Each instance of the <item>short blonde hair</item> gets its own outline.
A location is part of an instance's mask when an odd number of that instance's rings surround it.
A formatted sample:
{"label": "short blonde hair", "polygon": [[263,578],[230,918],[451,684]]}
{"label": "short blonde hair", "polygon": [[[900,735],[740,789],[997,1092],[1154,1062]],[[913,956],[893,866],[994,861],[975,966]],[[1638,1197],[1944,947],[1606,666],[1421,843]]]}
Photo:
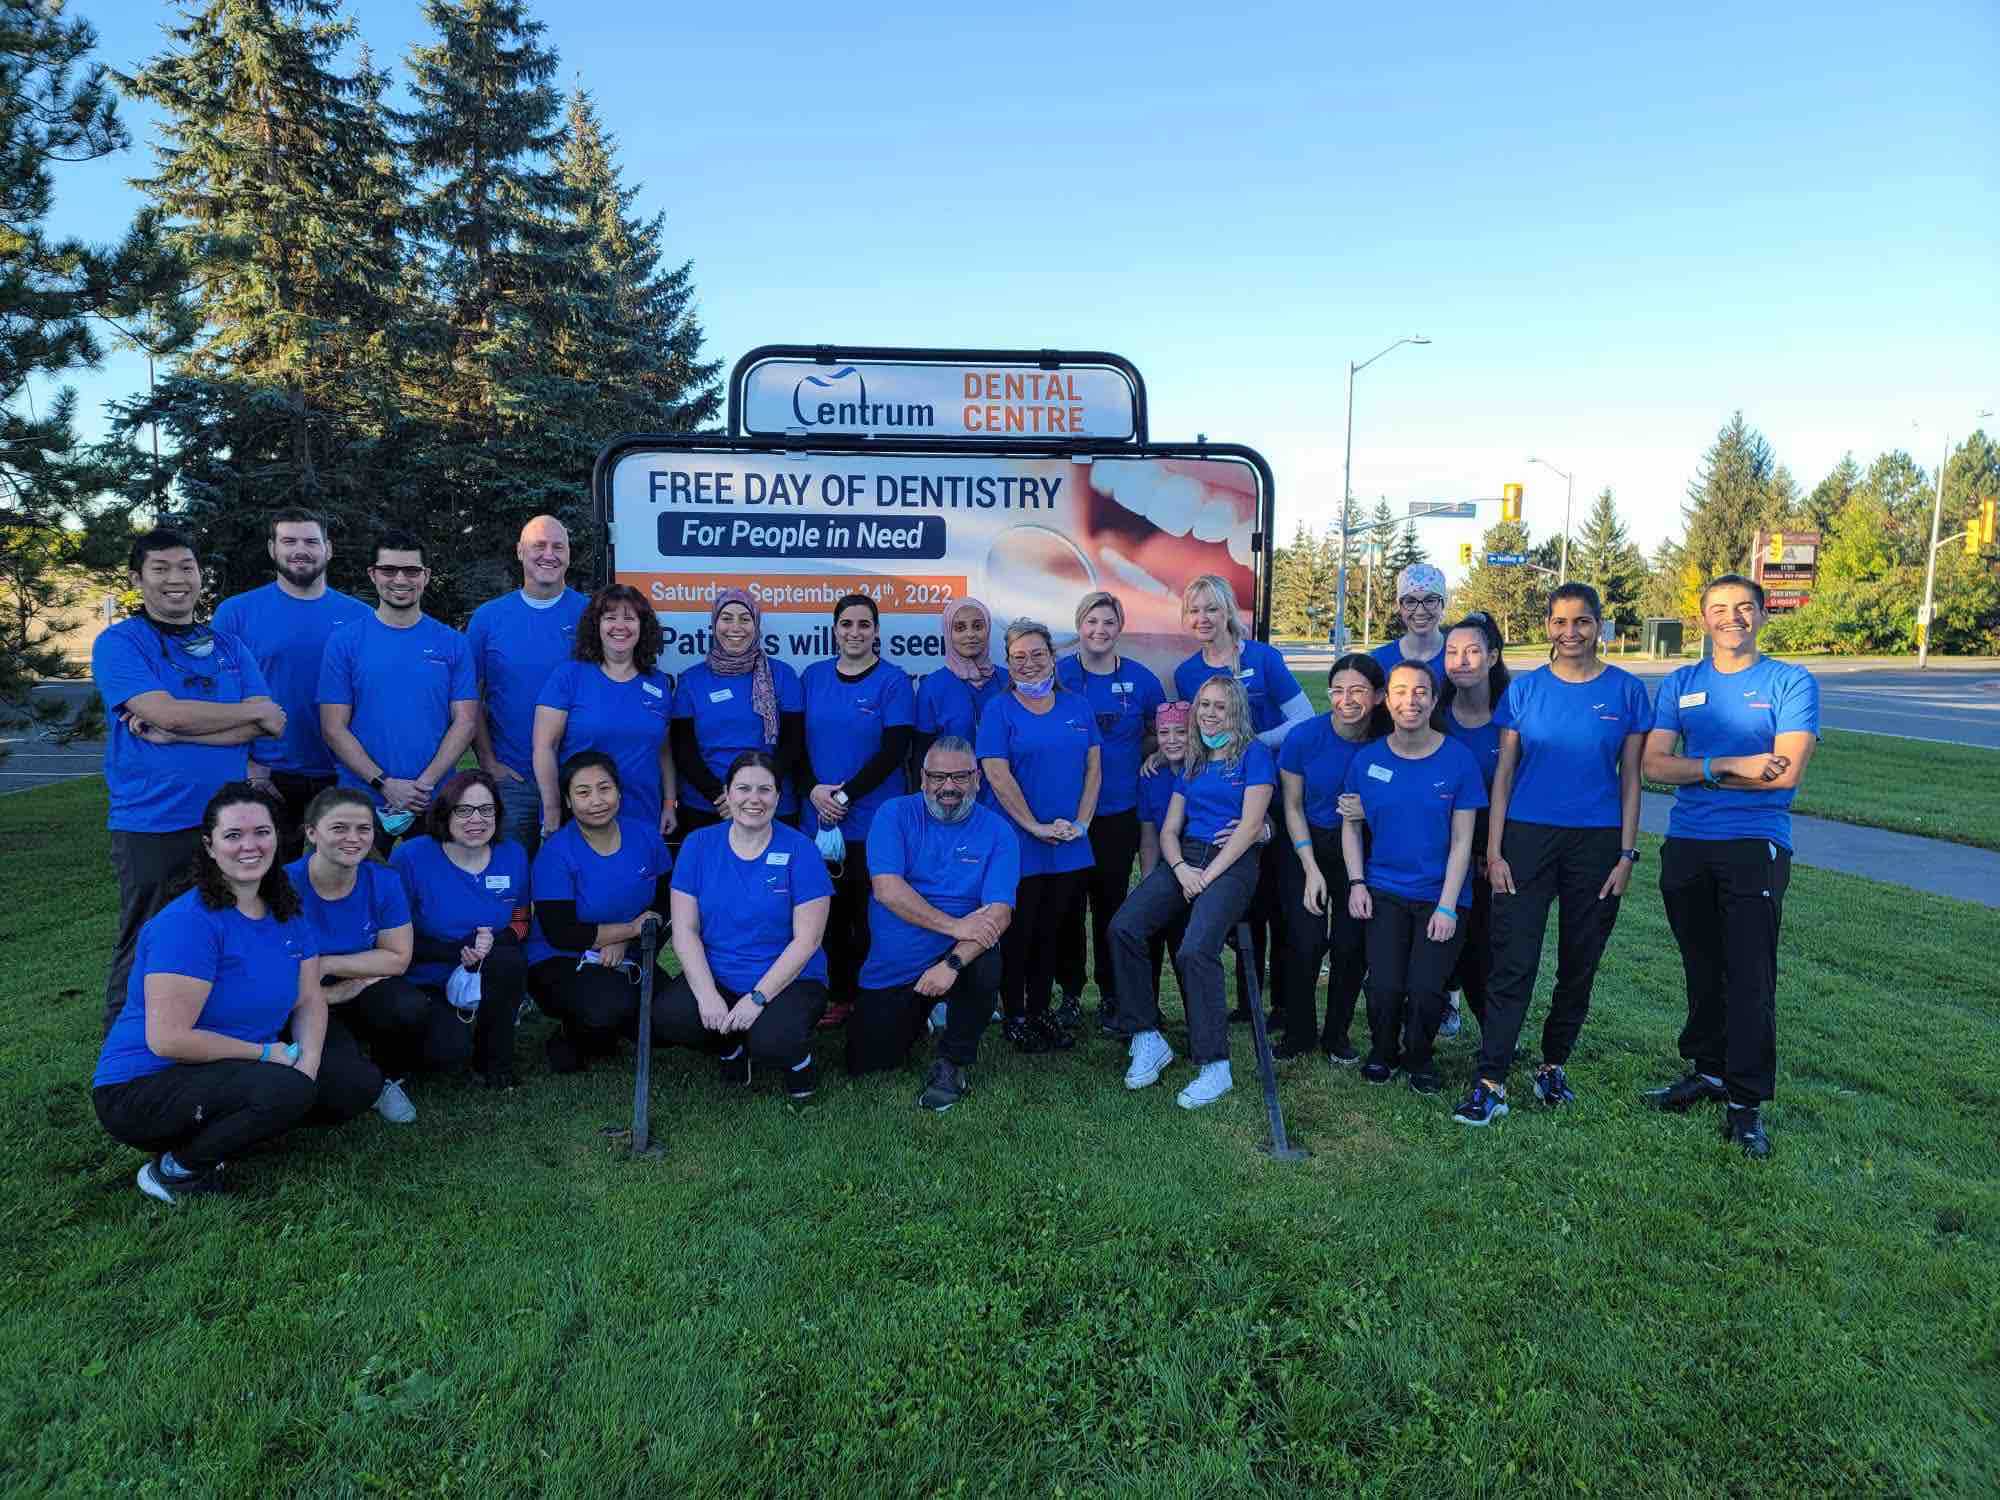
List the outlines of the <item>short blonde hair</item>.
{"label": "short blonde hair", "polygon": [[1114,612],[1121,632],[1125,624],[1125,612],[1121,602],[1112,592],[1100,590],[1085,595],[1076,607],[1074,619],[1079,631],[1086,616],[1093,610],[1100,607],[1108,607]]}
{"label": "short blonde hair", "polygon": [[1018,638],[1032,634],[1041,636],[1051,655],[1055,654],[1051,630],[1040,622],[1024,618],[1017,618],[1008,625],[1004,635],[1003,655],[1011,653],[1011,647]]}
{"label": "short blonde hair", "polygon": [[1240,649],[1245,640],[1239,609],[1232,586],[1227,579],[1215,574],[1203,574],[1191,579],[1184,587],[1182,598],[1182,616],[1184,624],[1198,592],[1207,592],[1223,610],[1225,626],[1235,647]]}

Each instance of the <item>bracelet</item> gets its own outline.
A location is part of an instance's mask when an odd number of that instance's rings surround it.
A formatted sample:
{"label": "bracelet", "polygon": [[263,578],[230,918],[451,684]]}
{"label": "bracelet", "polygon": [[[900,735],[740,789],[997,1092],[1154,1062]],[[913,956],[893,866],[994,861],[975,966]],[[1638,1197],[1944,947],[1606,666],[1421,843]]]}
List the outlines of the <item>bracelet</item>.
{"label": "bracelet", "polygon": [[1312,845],[1310,838],[1294,840],[1293,846],[1295,850],[1308,848]]}
{"label": "bracelet", "polygon": [[271,1047],[271,1043],[265,1042],[260,1049],[259,1062],[268,1062]]}
{"label": "bracelet", "polygon": [[1458,911],[1454,908],[1439,905],[1435,909],[1436,914],[1443,915],[1452,918],[1455,922],[1458,918]]}
{"label": "bracelet", "polygon": [[1702,762],[1702,784],[1708,786],[1716,785],[1712,770],[1712,756],[1704,756]]}

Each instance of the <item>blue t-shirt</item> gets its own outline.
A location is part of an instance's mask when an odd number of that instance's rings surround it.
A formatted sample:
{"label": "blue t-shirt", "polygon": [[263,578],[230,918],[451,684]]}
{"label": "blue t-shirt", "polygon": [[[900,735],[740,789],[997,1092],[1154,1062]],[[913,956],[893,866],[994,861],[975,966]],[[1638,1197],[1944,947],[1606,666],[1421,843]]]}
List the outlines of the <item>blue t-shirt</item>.
{"label": "blue t-shirt", "polygon": [[[1019,843],[1006,817],[975,803],[965,819],[947,824],[931,816],[921,794],[894,798],[878,810],[866,847],[870,876],[890,874],[904,878],[927,903],[949,916],[962,917],[990,903],[1014,904],[1019,873]],[[869,904],[870,947],[857,982],[863,989],[884,989],[910,984],[954,947],[951,937],[909,924],[872,897]]]}
{"label": "blue t-shirt", "polygon": [[[508,839],[493,844],[486,868],[474,875],[453,863],[434,839],[427,836],[405,840],[394,849],[390,862],[403,880],[417,938],[462,944],[482,925],[497,931],[509,924],[516,909],[530,904],[530,871],[523,846]],[[414,959],[405,976],[416,985],[443,986],[456,961]]]}
{"label": "blue t-shirt", "polygon": [[[807,750],[814,774],[824,783],[840,783],[853,776],[880,749],[885,729],[913,726],[916,709],[915,692],[907,673],[900,667],[880,660],[860,678],[842,677],[833,659],[810,664],[802,675]],[[850,801],[847,815],[839,825],[847,841],[867,840],[877,810],[904,791],[900,766],[864,796]],[[819,821],[808,806],[801,814],[809,829],[816,829]]]}
{"label": "blue t-shirt", "polygon": [[[720,675],[704,660],[682,672],[673,693],[672,718],[691,720],[702,760],[714,776],[721,780],[737,755],[747,750],[776,751],[776,739],[768,736],[753,703],[753,677],[749,673],[726,677]],[[798,673],[784,661],[772,657],[769,662],[779,714],[803,712],[804,702]],[[712,803],[689,782],[680,792],[681,803],[701,811],[713,811]],[[778,816],[785,817],[797,809],[797,794],[787,779],[780,782]]]}
{"label": "blue t-shirt", "polygon": [[282,738],[260,738],[251,744],[250,757],[268,769],[315,777],[333,775],[337,766],[321,735],[317,708],[319,675],[326,641],[337,626],[373,613],[362,601],[330,588],[316,599],[297,599],[274,582],[223,601],[213,618],[216,629],[235,637],[248,647],[287,720]]}
{"label": "blue t-shirt", "polygon": [[1269,747],[1254,739],[1234,763],[1210,756],[1192,781],[1184,774],[1176,778],[1175,789],[1184,799],[1184,818],[1180,838],[1184,848],[1223,841],[1219,836],[1223,828],[1242,819],[1245,791],[1254,786],[1276,787],[1277,761]]}
{"label": "blue t-shirt", "polygon": [[1119,655],[1112,673],[1099,674],[1086,671],[1080,655],[1059,659],[1056,671],[1059,688],[1084,695],[1092,709],[1102,741],[1101,760],[1102,783],[1097,806],[1098,815],[1131,811],[1137,804],[1143,743],[1152,726],[1154,711],[1166,700],[1160,679],[1144,664]]}
{"label": "blue t-shirt", "polygon": [[996,667],[984,686],[977,690],[946,667],[939,667],[923,678],[917,687],[915,727],[920,736],[956,736],[971,742],[975,739],[979,723],[987,707],[1011,689],[1011,679],[1006,667]]}
{"label": "blue t-shirt", "polygon": [[[461,633],[426,615],[406,630],[387,626],[372,612],[363,619],[339,627],[329,636],[323,657],[317,694],[319,703],[350,705],[349,729],[386,775],[410,780],[420,776],[436,754],[450,726],[452,703],[477,701],[478,686],[468,643]],[[379,808],[387,804],[344,764],[339,769],[339,784],[367,791]]]}
{"label": "blue t-shirt", "polygon": [[1295,728],[1282,744],[1278,756],[1279,770],[1301,776],[1304,786],[1303,805],[1307,823],[1317,828],[1338,830],[1341,821],[1337,806],[1348,767],[1362,743],[1342,738],[1330,715],[1321,715]]}
{"label": "blue t-shirt", "polygon": [[1622,668],[1609,666],[1587,683],[1566,683],[1545,666],[1514,678],[1494,712],[1494,725],[1520,735],[1520,753],[1506,815],[1510,821],[1576,828],[1620,827],[1620,754],[1627,735],[1643,735],[1652,725],[1652,709],[1643,683]]}
{"label": "blue t-shirt", "polygon": [[[1241,646],[1237,676],[1248,698],[1253,730],[1260,735],[1286,722],[1282,707],[1303,692],[1280,652],[1265,642],[1247,639]],[[1175,668],[1174,677],[1177,699],[1193,702],[1202,684],[1224,670],[1206,663],[1199,649]]]}
{"label": "blue t-shirt", "polygon": [[[267,684],[248,648],[232,636],[199,627],[181,636],[169,635],[142,617],[131,617],[102,631],[92,647],[92,673],[105,708],[108,725],[104,770],[109,796],[108,828],[121,831],[168,832],[198,827],[208,798],[223,785],[246,776],[249,745],[151,744],[134,736],[118,719],[118,708],[133,698],[158,689],[177,699],[232,703],[269,695]],[[189,643],[199,650],[207,646],[207,655],[192,654]]]}
{"label": "blue t-shirt", "polygon": [[[1437,749],[1423,759],[1407,759],[1395,753],[1386,737],[1363,747],[1350,764],[1343,791],[1359,793],[1372,836],[1364,878],[1369,887],[1413,901],[1439,902],[1450,853],[1453,814],[1460,810],[1478,810],[1489,805],[1485,786],[1472,753],[1460,742],[1446,735]],[[1471,906],[1473,878],[1470,863],[1455,903],[1461,910]]]}
{"label": "blue t-shirt", "polygon": [[[1677,669],[1660,684],[1652,728],[1681,735],[1684,755],[1693,758],[1771,753],[1778,734],[1793,732],[1819,733],[1819,689],[1815,678],[1801,666],[1761,656],[1750,667],[1737,673],[1723,674],[1709,661]],[[1669,822],[1669,837],[1705,840],[1761,838],[1791,850],[1790,808],[1795,790],[1748,791],[1695,785],[1678,788]]]}
{"label": "blue t-shirt", "polygon": [[573,657],[576,629],[589,601],[583,593],[567,588],[556,598],[541,605],[530,603],[522,590],[515,590],[479,605],[467,623],[466,634],[475,672],[481,685],[490,740],[497,760],[532,781],[532,730],[535,706],[552,670]]}
{"label": "blue t-shirt", "polygon": [[558,769],[573,754],[592,749],[610,754],[617,766],[621,787],[621,814],[648,820],[657,831],[663,797],[660,755],[667,738],[674,688],[670,676],[657,670],[622,682],[612,680],[598,664],[569,660],[559,663],[548,676],[538,695],[537,705],[564,711],[567,716],[557,752]]}
{"label": "blue t-shirt", "polygon": [[379,933],[412,923],[407,894],[401,877],[389,866],[369,858],[355,869],[355,886],[346,897],[331,902],[318,894],[309,875],[310,852],[284,868],[300,898],[305,915],[313,930],[318,953],[340,955],[364,953],[377,947]]}
{"label": "blue t-shirt", "polygon": [[[543,843],[533,863],[532,886],[537,906],[544,901],[571,901],[578,921],[592,925],[632,921],[640,912],[653,908],[659,879],[672,869],[672,856],[657,831],[657,822],[621,815],[618,821],[621,842],[617,853],[601,855],[589,845],[576,821],[567,822]],[[531,965],[553,956],[581,957],[580,950],[557,948],[545,934],[537,911],[525,948],[525,960]]]}
{"label": "blue t-shirt", "polygon": [[1500,746],[1500,726],[1496,718],[1490,717],[1487,723],[1476,728],[1463,725],[1458,721],[1455,711],[1448,709],[1444,717],[1443,729],[1446,734],[1463,744],[1472,752],[1482,774],[1482,778],[1489,795],[1497,769]]}
{"label": "blue t-shirt", "polygon": [[[694,897],[702,914],[702,940],[711,973],[720,985],[742,993],[751,989],[792,940],[795,907],[832,895],[832,881],[813,841],[793,827],[774,821],[766,850],[752,859],[739,858],[729,843],[729,824],[700,828],[685,839],[672,874],[672,890]],[[822,948],[810,956],[797,979],[827,983],[828,970]]]}
{"label": "blue t-shirt", "polygon": [[1140,823],[1151,823],[1157,830],[1163,822],[1179,779],[1178,769],[1163,763],[1158,770],[1141,775],[1137,796],[1137,809]]}
{"label": "blue t-shirt", "polygon": [[[1102,744],[1096,722],[1085,697],[1057,689],[1050,710],[1039,715],[1024,707],[1011,691],[987,706],[981,718],[975,746],[978,760],[1004,759],[1037,821],[1076,820],[1087,773],[1088,749]],[[1021,878],[1088,868],[1095,862],[1089,839],[1084,836],[1062,844],[1048,844],[1017,827]],[[1011,824],[988,785],[982,790],[982,799]]]}
{"label": "blue t-shirt", "polygon": [[[1403,638],[1398,635],[1394,641],[1385,641],[1368,654],[1382,664],[1382,676],[1387,677],[1391,668],[1399,662],[1416,660],[1416,658],[1403,655]],[[1422,663],[1431,669],[1431,685],[1439,692],[1444,692],[1444,646],[1439,644],[1436,656],[1425,656]]]}
{"label": "blue t-shirt", "polygon": [[232,906],[219,911],[208,909],[192,889],[171,902],[146,923],[140,934],[123,1006],[103,1044],[92,1086],[124,1083],[165,1070],[175,1063],[153,1052],[146,1043],[144,985],[148,974],[174,974],[211,983],[194,1027],[260,1045],[276,1038],[298,1001],[301,963],[318,955],[310,922],[298,918],[282,924],[269,914],[253,921]]}

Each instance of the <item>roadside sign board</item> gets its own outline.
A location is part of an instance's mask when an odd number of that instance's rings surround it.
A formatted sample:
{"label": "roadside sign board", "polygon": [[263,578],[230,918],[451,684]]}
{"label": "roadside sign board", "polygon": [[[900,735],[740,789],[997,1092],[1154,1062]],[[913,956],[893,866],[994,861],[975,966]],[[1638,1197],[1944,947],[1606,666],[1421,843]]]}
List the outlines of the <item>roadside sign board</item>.
{"label": "roadside sign board", "polygon": [[1765,588],[1767,609],[1774,614],[1799,609],[1810,599],[1815,583],[1820,534],[1816,531],[1760,530],[1753,537],[1752,577]]}
{"label": "roadside sign board", "polygon": [[1525,564],[1527,555],[1518,553],[1504,553],[1488,552],[1485,556],[1485,560],[1489,565],[1498,566],[1517,566]]}
{"label": "roadside sign board", "polygon": [[1476,502],[1433,502],[1411,501],[1408,505],[1408,515],[1413,518],[1443,518],[1466,519],[1477,518]]}

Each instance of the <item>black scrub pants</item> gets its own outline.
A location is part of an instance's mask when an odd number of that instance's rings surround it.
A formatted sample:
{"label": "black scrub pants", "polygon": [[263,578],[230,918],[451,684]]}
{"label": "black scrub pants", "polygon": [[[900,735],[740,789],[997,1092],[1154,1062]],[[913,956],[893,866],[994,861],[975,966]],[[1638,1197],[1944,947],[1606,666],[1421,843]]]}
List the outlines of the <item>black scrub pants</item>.
{"label": "black scrub pants", "polygon": [[1776,1060],[1775,995],[1778,943],[1792,852],[1766,839],[1703,840],[1669,837],[1662,848],[1660,885],[1666,914],[1681,953],[1688,999],[1688,1018],[1679,1038],[1679,1053],[1702,1073],[1723,1079],[1733,1103],[1752,1107],[1774,1097]]}
{"label": "black scrub pants", "polygon": [[848,841],[838,875],[832,865],[827,868],[834,885],[822,944],[829,968],[829,992],[836,1003],[853,1003],[858,986],[858,976],[867,954],[870,939],[868,915],[871,886],[864,841],[856,838]]}
{"label": "black scrub pants", "polygon": [[1062,925],[1066,909],[1077,901],[1086,873],[1083,869],[1021,877],[1018,883],[1012,920],[1001,941],[1003,1010],[1008,1018],[1043,1015],[1048,1011],[1057,968]]}
{"label": "black scrub pants", "polygon": [[[1248,909],[1259,873],[1254,849],[1236,860],[1190,904],[1174,871],[1164,859],[1135,887],[1113,920],[1111,937],[1118,976],[1119,1012],[1113,1028],[1126,1037],[1160,1028],[1161,1018],[1152,955],[1153,939],[1180,926],[1182,930],[1174,952],[1188,1024],[1190,1057],[1197,1064],[1229,1060],[1226,980],[1221,954]],[[1182,846],[1183,861],[1204,870],[1221,850],[1219,845]]]}
{"label": "black scrub pants", "polygon": [[1348,1045],[1352,1020],[1366,970],[1365,925],[1350,914],[1340,829],[1308,825],[1315,860],[1327,881],[1328,914],[1314,915],[1304,905],[1305,872],[1296,852],[1288,847],[1280,867],[1281,947],[1277,960],[1285,975],[1286,1002],[1282,1050],[1301,1053],[1313,1046],[1317,1024],[1317,990],[1321,962],[1330,956],[1325,1027],[1317,1038],[1323,1051],[1334,1052]]}
{"label": "black scrub pants", "polygon": [[[733,1052],[739,1045],[747,1045],[753,1064],[789,1069],[806,1060],[812,1051],[816,1027],[828,1004],[828,986],[816,980],[796,980],[770,1001],[748,1031],[725,1035],[705,1028],[693,989],[684,976],[676,976],[661,990],[657,978],[652,1018],[653,1046],[686,1046],[718,1056]],[[724,1001],[733,1006],[745,992],[716,982],[716,988]]]}
{"label": "black scrub pants", "polygon": [[1566,1065],[1587,1016],[1595,973],[1614,926],[1620,902],[1618,898],[1599,899],[1599,891],[1617,863],[1622,848],[1619,828],[1571,828],[1509,821],[1501,850],[1512,872],[1516,894],[1493,893],[1491,945],[1492,969],[1478,1061],[1478,1075],[1504,1087],[1535,986],[1549,907],[1558,906],[1558,969],[1542,1037],[1542,1062]]}
{"label": "black scrub pants", "polygon": [[330,1015],[347,1027],[386,1077],[401,1080],[417,1073],[449,1070],[465,1065],[471,1057],[472,1028],[463,1023],[441,993],[427,990],[400,975],[376,980],[353,999],[330,1008]]}
{"label": "black scrub pants", "polygon": [[271,770],[269,774],[270,784],[284,806],[284,821],[280,831],[280,858],[285,864],[296,860],[305,850],[304,823],[306,809],[317,794],[335,784],[336,776],[332,773],[310,775],[284,770]]}
{"label": "black scrub pants", "polygon": [[1373,915],[1366,923],[1367,994],[1371,1044],[1367,1062],[1420,1074],[1435,1073],[1434,1042],[1445,1004],[1446,984],[1465,940],[1463,913],[1450,938],[1440,943],[1428,937],[1428,923],[1437,908],[1436,902],[1422,902],[1370,889]]}
{"label": "black scrub pants", "polygon": [[[1281,858],[1296,863],[1285,840],[1275,837],[1256,846],[1248,857],[1256,861],[1257,881],[1247,916],[1250,925],[1253,955],[1253,967],[1268,1008],[1282,1015],[1287,1012],[1290,985],[1281,956],[1274,949],[1283,942]],[[1239,962],[1236,991],[1238,1009],[1247,1011],[1249,996],[1248,980]]]}
{"label": "black scrub pants", "polygon": [[1446,987],[1463,991],[1467,1008],[1484,1029],[1488,1007],[1493,963],[1492,924],[1493,891],[1486,877],[1483,854],[1487,846],[1489,831],[1487,810],[1478,810],[1474,829],[1472,868],[1468,875],[1472,901],[1464,919],[1466,935],[1455,970]]}
{"label": "black scrub pants", "polygon": [[110,834],[111,856],[119,892],[119,925],[111,965],[107,976],[102,1027],[106,1035],[123,1008],[140,929],[185,887],[194,855],[200,846],[201,835],[199,827],[161,833],[112,830]]}
{"label": "black scrub pants", "polygon": [[458,1060],[469,1060],[473,1069],[486,1077],[489,1083],[510,1084],[514,1077],[515,1036],[519,1009],[526,994],[527,970],[523,948],[509,930],[496,944],[481,963],[481,1002],[469,1024],[449,1004],[444,985],[419,986],[445,1007],[462,1032],[470,1032],[470,1041],[452,1050]]}
{"label": "black scrub pants", "polygon": [[964,1068],[975,1063],[978,1043],[997,1006],[1002,978],[1002,962],[998,949],[988,949],[967,962],[943,997],[922,996],[912,983],[896,987],[859,990],[848,1025],[846,1067],[851,1076],[905,1066],[916,1042],[923,1034],[927,1016],[941,997],[946,1006],[946,1025],[937,1047],[938,1056]]}
{"label": "black scrub pants", "polygon": [[[636,1040],[640,987],[636,970],[581,962],[576,957],[558,954],[535,963],[528,979],[544,1012],[559,1023],[580,1060],[613,1055],[621,1038]],[[655,968],[655,1002],[667,982],[663,971]]]}
{"label": "black scrub pants", "polygon": [[[1099,993],[1101,1010],[1107,1015],[1116,1014],[1115,982],[1109,936],[1110,924],[1129,891],[1139,846],[1139,821],[1136,807],[1120,813],[1096,815],[1088,831],[1095,864],[1084,875],[1083,889],[1065,912],[1056,979],[1064,995],[1081,997],[1085,987],[1087,949]],[[1086,940],[1086,900],[1088,907],[1088,944]]]}

